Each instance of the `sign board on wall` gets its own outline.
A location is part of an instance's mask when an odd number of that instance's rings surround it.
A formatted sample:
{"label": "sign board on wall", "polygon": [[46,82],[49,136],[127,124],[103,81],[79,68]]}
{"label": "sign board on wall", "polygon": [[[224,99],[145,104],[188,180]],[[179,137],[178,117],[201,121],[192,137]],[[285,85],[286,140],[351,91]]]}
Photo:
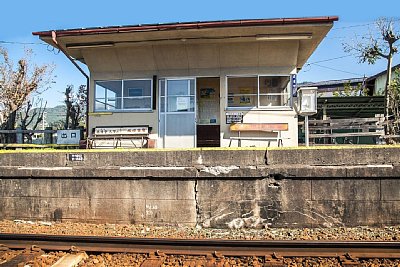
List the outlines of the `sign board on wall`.
{"label": "sign board on wall", "polygon": [[291,91],[294,97],[297,97],[297,76],[296,74],[292,74],[291,77]]}
{"label": "sign board on wall", "polygon": [[242,123],[243,121],[243,112],[226,112],[226,124],[238,123]]}
{"label": "sign board on wall", "polygon": [[79,144],[80,138],[80,130],[58,130],[57,133],[57,144],[70,145],[75,144]]}

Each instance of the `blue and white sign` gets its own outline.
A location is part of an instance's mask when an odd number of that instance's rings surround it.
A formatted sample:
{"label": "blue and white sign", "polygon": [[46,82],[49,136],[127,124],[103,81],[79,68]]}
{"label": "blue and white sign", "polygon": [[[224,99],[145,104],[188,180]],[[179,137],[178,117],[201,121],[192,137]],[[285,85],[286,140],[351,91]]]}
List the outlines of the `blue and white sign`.
{"label": "blue and white sign", "polygon": [[292,88],[291,87],[293,97],[297,97],[297,74],[292,74],[291,77],[291,86]]}

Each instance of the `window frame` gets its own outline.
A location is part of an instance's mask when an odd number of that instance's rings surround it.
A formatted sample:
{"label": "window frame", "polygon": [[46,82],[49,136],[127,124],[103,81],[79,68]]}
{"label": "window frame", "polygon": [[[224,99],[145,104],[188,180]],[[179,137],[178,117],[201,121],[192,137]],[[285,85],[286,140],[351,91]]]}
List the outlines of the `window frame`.
{"label": "window frame", "polygon": [[[225,75],[226,97],[227,95],[225,105],[226,110],[255,110],[253,109],[260,110],[293,110],[293,97],[291,92],[292,90],[292,80],[291,78],[293,74],[249,74],[245,75]],[[260,106],[260,96],[266,96],[267,94],[260,94],[260,77],[288,77],[289,79],[287,96],[289,98],[287,106]],[[237,107],[229,106],[229,97],[228,78],[251,78],[256,76],[257,80],[257,93],[251,95],[256,95],[257,98],[256,105],[252,106]],[[280,94],[283,96],[285,94]]]}
{"label": "window frame", "polygon": [[[115,113],[122,112],[153,112],[153,106],[152,108],[153,102],[153,79],[151,78],[137,78],[133,79],[123,79],[101,80],[94,80],[95,89],[94,92],[94,103],[93,108],[94,112],[111,112]],[[121,82],[121,109],[115,109],[111,110],[103,109],[96,109],[96,100],[97,102],[96,87],[98,82],[110,82],[112,81],[116,81]],[[124,94],[124,82],[126,82],[127,81],[150,81],[150,94],[149,96],[125,97]],[[124,108],[124,98],[128,99],[141,98],[146,98],[144,99],[150,98],[150,107],[148,108]],[[107,106],[107,89],[105,92],[105,101],[104,105]],[[117,96],[115,99],[117,100]],[[99,98],[102,99],[104,98]]]}

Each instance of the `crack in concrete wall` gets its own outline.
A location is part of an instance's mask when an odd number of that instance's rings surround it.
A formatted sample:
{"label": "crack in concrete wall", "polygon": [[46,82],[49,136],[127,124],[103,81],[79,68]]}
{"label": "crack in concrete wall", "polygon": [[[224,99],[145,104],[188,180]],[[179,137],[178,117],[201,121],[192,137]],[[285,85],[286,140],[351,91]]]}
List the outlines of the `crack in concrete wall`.
{"label": "crack in concrete wall", "polygon": [[198,194],[198,181],[196,178],[194,181],[194,194],[195,202],[196,218],[196,226],[198,226],[201,219],[201,211],[199,203]]}

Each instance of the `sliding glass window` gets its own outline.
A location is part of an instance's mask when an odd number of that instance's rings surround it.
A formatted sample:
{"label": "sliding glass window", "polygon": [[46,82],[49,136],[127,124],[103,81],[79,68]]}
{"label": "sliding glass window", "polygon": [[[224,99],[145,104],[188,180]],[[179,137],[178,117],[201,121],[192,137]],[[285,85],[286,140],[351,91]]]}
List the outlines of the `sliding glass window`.
{"label": "sliding glass window", "polygon": [[96,81],[95,94],[95,111],[101,111],[122,110],[122,99],[121,95],[122,89],[122,81]]}
{"label": "sliding glass window", "polygon": [[227,105],[228,107],[237,108],[257,108],[280,107],[290,107],[290,76],[248,76],[246,77],[227,77],[228,96]]}
{"label": "sliding glass window", "polygon": [[152,111],[152,79],[136,79],[134,80],[101,81],[95,81],[95,111]]}

